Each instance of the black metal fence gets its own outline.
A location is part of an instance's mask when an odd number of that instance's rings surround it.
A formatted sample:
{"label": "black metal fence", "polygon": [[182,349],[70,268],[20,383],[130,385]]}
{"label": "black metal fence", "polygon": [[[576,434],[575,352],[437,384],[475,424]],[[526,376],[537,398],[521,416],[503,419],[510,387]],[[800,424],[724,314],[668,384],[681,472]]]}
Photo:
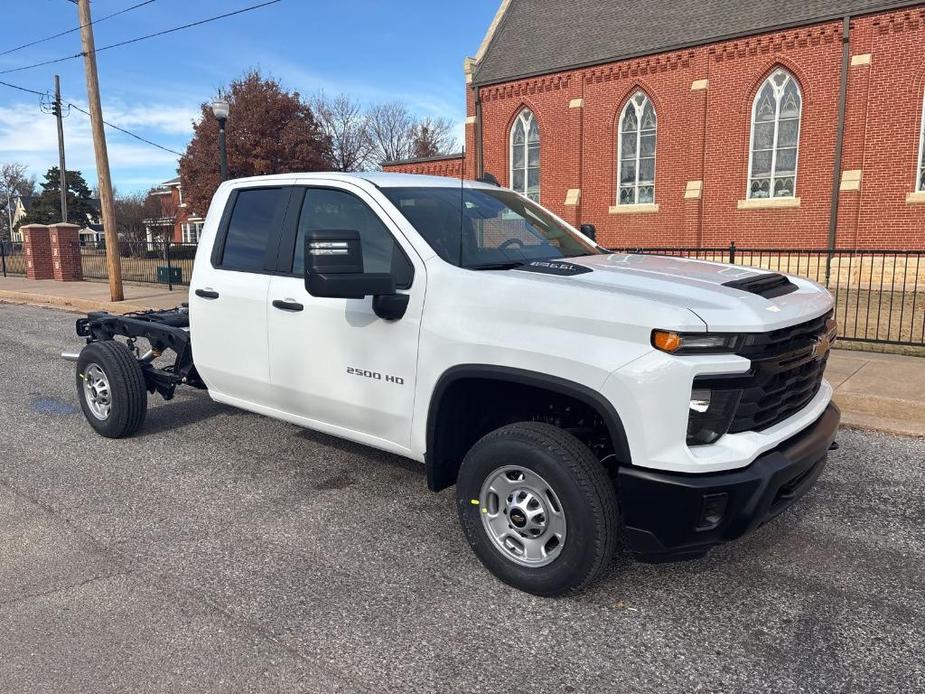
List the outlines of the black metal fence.
{"label": "black metal fence", "polygon": [[826,286],[835,298],[840,340],[925,347],[925,251],[830,249],[767,249],[739,248],[732,244],[721,248],[693,248],[689,247],[612,249],[616,252],[668,255],[755,267],[801,276]]}
{"label": "black metal fence", "polygon": [[[120,247],[121,264],[123,280],[127,282],[152,283],[164,285],[171,290],[176,286],[189,286],[197,244],[166,241],[164,242],[121,242]],[[104,244],[82,243],[80,249],[84,279],[108,279],[106,248]]]}
{"label": "black metal fence", "polygon": [[[668,255],[755,267],[802,276],[826,286],[835,298],[841,340],[920,347],[925,347],[925,250],[783,249],[738,248],[733,242],[730,246],[710,248],[686,247],[659,247],[611,249],[617,252]],[[189,285],[197,244],[169,242],[122,243],[120,249],[124,281],[161,284],[170,289]],[[107,279],[106,249],[103,244],[81,244],[83,274],[86,279]],[[3,276],[26,275],[26,264],[22,244],[0,242],[0,266]]]}
{"label": "black metal fence", "polygon": [[[162,242],[132,242],[124,241],[119,244],[123,281],[130,282],[162,284],[171,290],[176,286],[189,286],[197,244],[168,241]],[[83,276],[86,279],[108,280],[107,258],[105,244],[83,242],[79,244]],[[0,240],[0,274],[4,276],[26,276],[26,260],[23,244]]]}
{"label": "black metal fence", "polygon": [[26,273],[26,264],[25,255],[22,244],[9,241],[0,241],[0,271],[3,277],[12,276],[24,276]]}

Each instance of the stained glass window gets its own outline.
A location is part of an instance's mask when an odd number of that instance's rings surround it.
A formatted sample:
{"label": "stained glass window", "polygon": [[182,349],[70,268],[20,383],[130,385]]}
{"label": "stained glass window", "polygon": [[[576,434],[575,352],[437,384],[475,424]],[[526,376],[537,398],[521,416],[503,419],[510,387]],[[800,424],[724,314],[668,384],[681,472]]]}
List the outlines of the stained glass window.
{"label": "stained glass window", "polygon": [[920,137],[919,158],[919,163],[917,173],[918,178],[917,183],[917,191],[925,191],[925,104],[923,104],[923,110]]}
{"label": "stained glass window", "polygon": [[638,90],[628,101],[620,116],[618,132],[617,154],[618,164],[618,204],[633,204],[654,203],[655,166],[657,119],[654,107],[646,94]]}
{"label": "stained glass window", "polygon": [[753,199],[787,197],[795,197],[799,137],[802,106],[800,89],[792,75],[783,69],[777,69],[767,78],[758,91],[753,106],[751,135],[748,197]]}
{"label": "stained glass window", "polygon": [[510,137],[510,157],[511,167],[510,186],[514,190],[525,195],[535,202],[539,202],[540,188],[540,139],[539,128],[532,112],[525,108],[518,115],[512,127]]}

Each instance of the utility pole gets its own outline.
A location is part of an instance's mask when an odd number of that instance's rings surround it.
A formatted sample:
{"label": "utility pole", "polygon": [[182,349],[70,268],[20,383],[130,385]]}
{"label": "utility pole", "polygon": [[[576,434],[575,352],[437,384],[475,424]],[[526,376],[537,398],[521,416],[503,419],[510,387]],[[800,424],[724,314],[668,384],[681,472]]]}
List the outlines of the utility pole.
{"label": "utility pole", "polygon": [[67,185],[65,155],[62,105],[59,74],[54,76],[55,86],[55,100],[53,110],[57,120],[57,124],[59,155],[59,173],[61,221],[66,223],[68,221],[67,210]]}
{"label": "utility pole", "polygon": [[90,116],[94,146],[102,215],[106,246],[108,277],[112,302],[124,300],[120,255],[111,179],[100,98],[92,23],[89,0],[77,0],[83,54],[84,58]]}

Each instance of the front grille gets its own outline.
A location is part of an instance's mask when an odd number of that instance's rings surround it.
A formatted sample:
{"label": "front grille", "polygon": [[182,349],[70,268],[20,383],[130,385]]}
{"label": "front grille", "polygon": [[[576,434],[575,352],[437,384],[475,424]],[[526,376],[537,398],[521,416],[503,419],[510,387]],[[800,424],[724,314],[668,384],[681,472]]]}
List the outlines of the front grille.
{"label": "front grille", "polygon": [[742,347],[737,350],[738,355],[751,359],[764,359],[771,358],[811,346],[814,340],[825,333],[827,323],[832,317],[832,311],[815,319],[793,326],[765,333],[751,334],[747,335]]}
{"label": "front grille", "polygon": [[740,403],[728,432],[759,431],[768,428],[796,413],[809,403],[820,389],[828,355],[821,358],[804,361],[797,366],[775,373],[760,369],[756,370],[752,386],[744,388]]}
{"label": "front grille", "polygon": [[723,377],[708,377],[695,379],[695,387],[716,389],[733,388],[741,390],[741,400],[727,432],[760,431],[769,428],[795,414],[809,403],[820,389],[828,357],[828,351],[816,356],[815,348],[819,339],[833,328],[828,324],[833,314],[829,313],[798,325],[766,333],[748,335],[737,354],[750,359],[753,365],[746,375]]}

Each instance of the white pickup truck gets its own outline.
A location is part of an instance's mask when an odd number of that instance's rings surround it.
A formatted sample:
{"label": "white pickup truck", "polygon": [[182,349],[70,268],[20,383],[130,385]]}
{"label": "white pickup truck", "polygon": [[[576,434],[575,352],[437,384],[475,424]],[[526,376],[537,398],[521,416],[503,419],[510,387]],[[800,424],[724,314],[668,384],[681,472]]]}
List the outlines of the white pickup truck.
{"label": "white pickup truck", "polygon": [[77,321],[77,333],[88,341],[77,360],[77,392],[87,420],[102,436],[128,437],[144,423],[148,392],[171,398],[178,384],[207,389],[211,399],[415,459],[425,465],[428,485],[434,492],[455,484],[461,526],[477,557],[500,579],[532,594],[553,595],[583,588],[608,568],[619,537],[628,551],[649,562],[691,558],[753,529],[784,510],[814,484],[833,445],[840,417],[823,373],[835,332],[832,297],[824,288],[804,279],[749,268],[661,256],[611,253],[595,244],[593,227],[574,228],[524,197],[492,184],[436,177],[378,174],[294,174],[234,180],[220,185],[208,212],[192,275],[188,308],[122,316],[95,312]]}

